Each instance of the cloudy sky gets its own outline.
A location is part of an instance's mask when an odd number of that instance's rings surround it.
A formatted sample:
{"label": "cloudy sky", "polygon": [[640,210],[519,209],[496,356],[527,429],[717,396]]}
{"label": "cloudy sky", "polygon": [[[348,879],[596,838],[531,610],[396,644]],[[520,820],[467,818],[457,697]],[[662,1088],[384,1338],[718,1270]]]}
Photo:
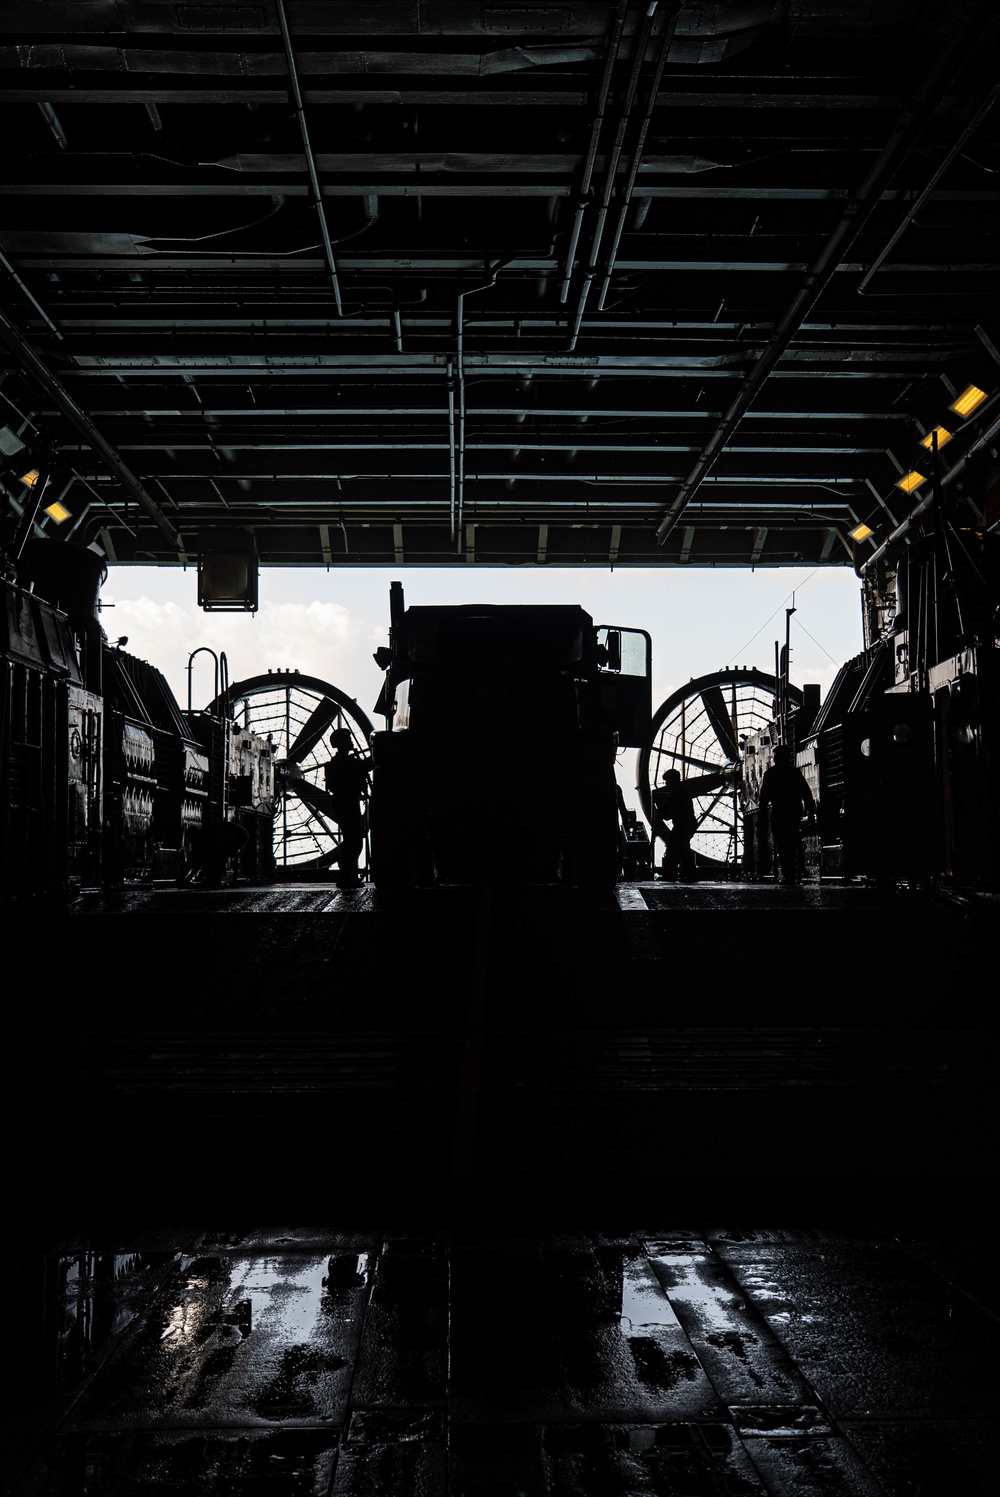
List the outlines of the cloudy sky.
{"label": "cloudy sky", "polygon": [[[128,636],[128,651],[162,670],[183,707],[187,704],[188,655],[201,644],[226,653],[232,682],[272,669],[289,668],[322,678],[350,694],[371,717],[382,679],[371,653],[387,641],[389,581],[402,580],[407,605],[439,603],[574,603],[583,606],[597,622],[643,628],[653,639],[653,708],[687,680],[734,664],[773,671],[775,639],[784,639],[785,609],[795,600],[791,634],[793,683],[819,682],[824,695],[841,663],[862,649],[860,583],[850,568],[737,570],[488,568],[414,569],[261,569],[258,614],[206,614],[198,608],[195,570],[113,566],[102,592],[102,622],[110,640]],[[212,663],[207,655],[195,662],[192,705],[202,708],[213,695]]]}

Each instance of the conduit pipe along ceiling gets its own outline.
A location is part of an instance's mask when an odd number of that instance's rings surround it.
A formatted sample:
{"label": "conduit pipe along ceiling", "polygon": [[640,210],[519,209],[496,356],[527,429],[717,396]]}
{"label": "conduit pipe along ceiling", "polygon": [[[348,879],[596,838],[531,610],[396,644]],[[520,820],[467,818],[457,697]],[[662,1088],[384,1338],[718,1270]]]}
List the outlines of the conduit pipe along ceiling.
{"label": "conduit pipe along ceiling", "polygon": [[[250,537],[263,564],[533,563],[595,565],[853,564],[852,531],[898,501],[897,480],[920,467],[920,438],[988,421],[991,408],[957,409],[968,386],[995,391],[999,337],[997,26],[993,5],[913,6],[912,0],[716,4],[711,7],[615,0],[505,6],[460,0],[256,0],[256,4],[177,4],[172,0],[35,0],[0,7],[0,83],[6,142],[0,222],[0,421],[18,441],[46,443],[70,487],[50,491],[72,518],[36,517],[44,531],[131,562],[190,563],[206,535]],[[949,492],[972,516],[991,454],[963,439],[964,466]],[[16,473],[4,470],[8,504],[20,503]]]}

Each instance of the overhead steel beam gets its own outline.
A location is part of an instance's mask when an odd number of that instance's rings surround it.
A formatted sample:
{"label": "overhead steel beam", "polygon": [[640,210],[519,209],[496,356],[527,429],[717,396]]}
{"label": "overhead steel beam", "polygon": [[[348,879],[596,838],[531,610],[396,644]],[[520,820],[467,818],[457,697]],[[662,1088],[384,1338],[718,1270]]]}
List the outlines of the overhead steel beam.
{"label": "overhead steel beam", "polygon": [[58,340],[63,340],[63,334],[20,276],[15,268],[0,250],[0,265],[6,270],[27,300],[33,305],[45,324]]}
{"label": "overhead steel beam", "polygon": [[922,190],[913,200],[896,229],[868,267],[857,288],[859,294],[864,293],[870,281],[902,238],[907,228],[933,194],[934,189],[969,140],[982,123],[1000,95],[1000,80],[989,93],[941,160]]}
{"label": "overhead steel beam", "polygon": [[[221,376],[233,379],[265,379],[288,373],[297,377],[312,375],[333,379],[351,374],[398,373],[410,381],[445,370],[449,356],[445,353],[302,354],[230,353],[224,354],[76,355],[76,372],[80,377],[125,375],[170,378]],[[486,370],[513,377],[540,374],[589,379],[594,377],[681,378],[694,382],[742,377],[741,367],[710,355],[697,360],[653,352],[634,355],[594,354],[583,356],[552,355],[533,351],[465,354],[465,367]],[[888,372],[846,364],[831,371],[817,354],[814,369],[804,365],[775,371],[774,377],[799,381],[809,378],[864,381],[913,379],[912,368]]]}
{"label": "overhead steel beam", "polygon": [[[274,406],[247,404],[243,406],[206,405],[204,414],[214,419],[235,419],[259,424],[270,420],[322,425],[326,432],[330,418],[355,421],[358,417],[381,423],[389,414],[401,424],[440,416],[439,405],[418,405],[393,401],[391,393],[382,392],[382,404],[377,400],[362,406]],[[791,435],[789,424],[863,422],[912,423],[912,417],[904,412],[873,409],[868,411],[787,409],[783,410],[753,410],[747,413],[746,421],[770,421],[781,425],[785,436]],[[619,407],[606,406],[587,412],[590,421],[632,419],[655,422],[661,432],[667,425],[717,421],[722,413],[716,410],[660,409],[623,404]],[[91,410],[93,418],[133,421],[137,418],[157,422],[197,419],[198,413],[173,407],[154,406],[144,401],[132,407],[98,407]],[[478,418],[500,418],[518,421],[526,409],[522,405],[477,405],[474,412]],[[576,405],[531,407],[532,418],[556,421],[577,420]]]}
{"label": "overhead steel beam", "polygon": [[[374,176],[321,183],[323,198],[360,197],[374,193],[387,197],[468,197],[477,195],[558,198],[575,196],[570,182],[536,174],[512,181],[484,177],[479,183],[458,182],[429,178],[394,180]],[[724,204],[730,202],[840,202],[849,199],[849,189],[836,187],[724,187],[697,178],[689,184],[676,186],[657,181],[643,181],[640,195],[645,198],[700,201]],[[128,197],[213,198],[271,198],[277,191],[274,181],[230,178],[210,181],[133,180],[128,183]],[[111,178],[107,180],[7,180],[0,185],[3,196],[51,197],[55,201],[68,196],[122,196],[122,181]],[[929,202],[991,206],[997,202],[997,192],[971,189],[943,189],[931,193]],[[280,191],[285,198],[310,197],[310,185],[281,178]],[[908,194],[888,187],[880,196],[883,203],[906,202]]]}
{"label": "overhead steel beam", "polygon": [[[4,89],[4,101],[16,104],[35,103],[43,96],[53,103],[172,104],[253,104],[287,106],[287,88],[272,88],[268,84],[194,85],[188,76],[173,86],[161,83],[150,85],[146,78],[130,87],[119,84],[100,88],[52,86]],[[580,108],[587,102],[587,94],[570,88],[491,90],[422,88],[418,87],[390,88],[378,85],[332,88],[310,85],[303,90],[304,103],[347,106],[365,105],[455,107],[525,107]]]}
{"label": "overhead steel beam", "polygon": [[[128,272],[184,273],[210,271],[213,275],[226,274],[228,283],[239,282],[223,256],[157,254],[155,258],[143,253],[88,255],[73,253],[48,253],[44,258],[45,269]],[[690,273],[699,277],[707,273],[762,275],[800,275],[809,269],[804,262],[761,258],[668,258],[653,253],[643,258],[631,257],[618,260],[618,272],[646,273],[657,272]],[[417,277],[433,272],[474,273],[482,270],[481,258],[435,252],[421,254],[343,255],[340,267],[359,274],[403,271]],[[981,276],[983,288],[991,293],[1000,264],[994,259],[896,262],[892,273],[911,277],[920,275]],[[239,278],[253,286],[255,279],[278,270],[287,277],[304,277],[327,267],[324,259],[303,256],[293,259],[264,253],[238,262]],[[514,275],[555,275],[559,266],[552,256],[524,257],[506,263]],[[866,267],[863,262],[843,262],[832,269],[843,274],[861,274]],[[121,184],[106,189],[110,195],[121,196]],[[701,235],[707,244],[712,243],[712,235]],[[690,293],[682,300],[690,305]],[[467,190],[456,195],[469,197]],[[0,194],[8,190],[0,184]],[[487,196],[497,196],[491,188]]]}
{"label": "overhead steel beam", "polygon": [[768,344],[743,383],[732,404],[657,526],[656,539],[662,545],[698,490],[745,413],[856,240],[889,179],[913,149],[928,114],[956,74],[968,50],[978,40],[994,9],[991,1],[974,6],[937,56],[908,105],[902,110],[881,153],[848,204],[838,224],[809,269],[799,291],[777,325]]}
{"label": "overhead steel beam", "polygon": [[12,322],[0,310],[0,335],[19,360],[22,366],[42,387],[79,432],[89,447],[103,459],[134,500],[178,551],[182,549],[181,537],[159,507],[83,409],[77,403],[58,377],[51,371]]}

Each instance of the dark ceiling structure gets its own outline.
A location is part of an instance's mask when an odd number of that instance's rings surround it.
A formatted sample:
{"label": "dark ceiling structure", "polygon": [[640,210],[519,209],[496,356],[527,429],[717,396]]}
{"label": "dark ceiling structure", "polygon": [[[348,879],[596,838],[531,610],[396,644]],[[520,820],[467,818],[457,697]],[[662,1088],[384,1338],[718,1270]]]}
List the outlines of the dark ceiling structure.
{"label": "dark ceiling structure", "polygon": [[[984,468],[997,425],[1000,334],[997,223],[1000,153],[995,5],[892,0],[730,0],[694,5],[622,0],[7,0],[0,12],[4,156],[0,241],[0,420],[29,460],[46,450],[64,521],[40,511],[35,527],[123,562],[186,564],[212,548],[251,546],[263,564],[848,565],[905,520],[917,497],[898,487],[926,436],[970,382],[987,395],[939,460],[972,524],[983,519]],[[12,515],[31,497],[12,466],[4,484]],[[874,532],[859,545],[848,534],[862,521]]]}

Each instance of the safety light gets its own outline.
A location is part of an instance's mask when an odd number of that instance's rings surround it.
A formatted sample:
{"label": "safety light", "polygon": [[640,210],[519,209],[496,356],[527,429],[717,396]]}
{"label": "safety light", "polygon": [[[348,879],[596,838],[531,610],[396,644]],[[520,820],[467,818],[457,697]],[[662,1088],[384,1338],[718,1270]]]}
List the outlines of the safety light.
{"label": "safety light", "polygon": [[20,476],[20,481],[28,487],[32,488],[38,483],[40,476],[39,470],[35,469],[31,469]]}
{"label": "safety light", "polygon": [[965,417],[977,408],[987,397],[985,392],[975,385],[971,385],[951,404],[950,409],[960,416]]}
{"label": "safety light", "polygon": [[911,493],[922,484],[926,481],[926,476],[915,470],[906,473],[895,485],[906,493]]}
{"label": "safety light", "polygon": [[865,540],[873,534],[873,529],[863,522],[858,524],[855,528],[848,532],[849,537],[856,542],[860,542]]}
{"label": "safety light", "polygon": [[938,451],[951,440],[953,434],[943,427],[938,425],[922,439],[920,445],[929,450],[934,451],[934,440],[936,435],[936,444]]}
{"label": "safety light", "polygon": [[51,504],[44,506],[44,513],[46,514],[57,523],[60,524],[69,519],[72,512],[57,500],[54,500]]}

